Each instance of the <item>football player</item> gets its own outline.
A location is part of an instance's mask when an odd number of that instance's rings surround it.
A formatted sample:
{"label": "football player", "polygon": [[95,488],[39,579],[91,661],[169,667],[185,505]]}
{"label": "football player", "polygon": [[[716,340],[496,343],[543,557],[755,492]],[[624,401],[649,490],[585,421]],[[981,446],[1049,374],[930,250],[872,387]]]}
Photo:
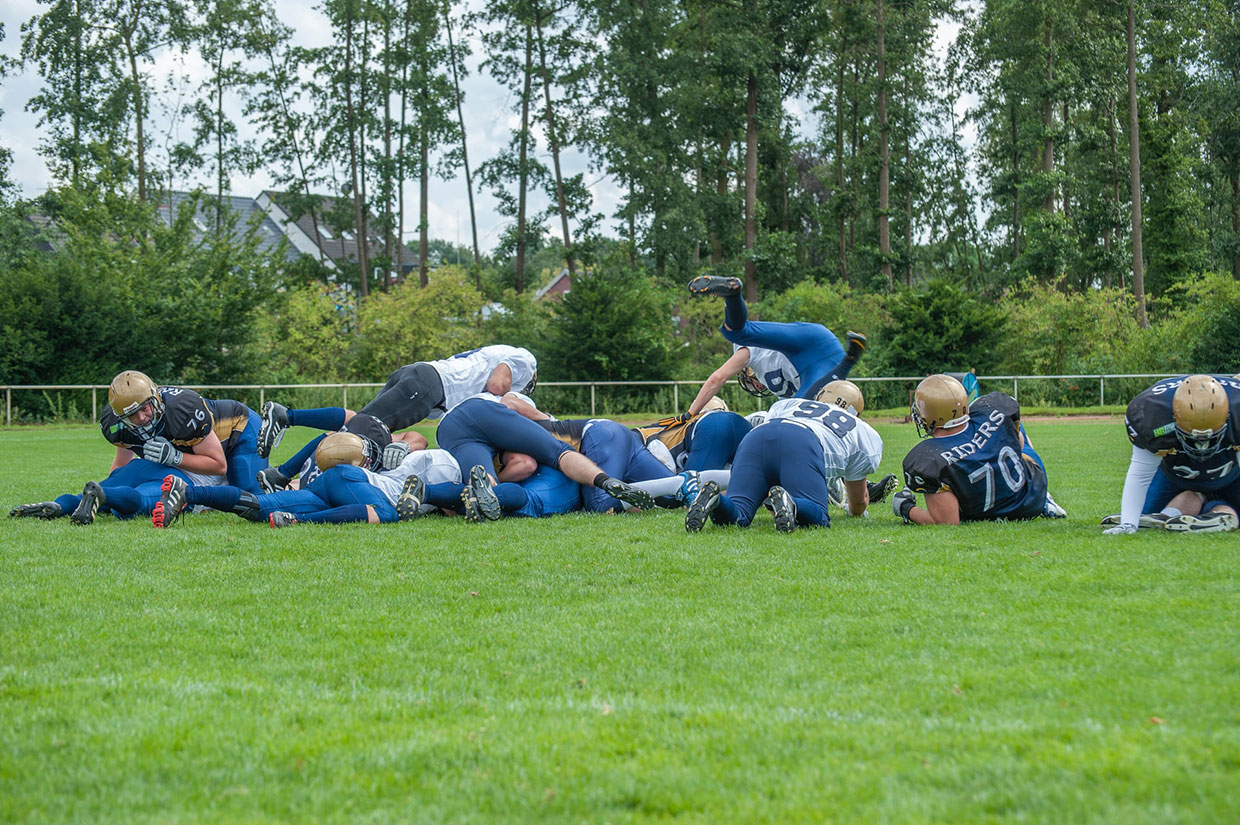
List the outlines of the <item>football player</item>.
{"label": "football player", "polygon": [[[498,477],[499,483],[493,485],[480,467],[475,468],[467,484],[451,483],[425,484],[417,477],[409,478],[397,502],[397,511],[403,521],[436,509],[463,514],[468,521],[476,523],[491,519],[497,506],[505,517],[541,518],[580,510],[582,505],[581,486],[555,468],[537,465],[530,457],[506,452],[503,456],[504,468]],[[505,481],[505,472],[519,466],[524,468],[515,475],[526,476],[519,482]]]}
{"label": "football player", "polygon": [[131,370],[117,374],[108,388],[108,405],[99,418],[104,437],[117,448],[109,476],[101,482],[87,482],[80,496],[64,495],[54,501],[16,507],[9,515],[54,518],[70,513],[73,523],[90,525],[103,507],[121,517],[152,513],[163,477],[171,471],[196,484],[229,483],[250,491],[257,490],[256,473],[267,463],[257,456],[258,416],[245,405],[234,400],[208,400],[191,389],[158,386],[144,373]]}
{"label": "football player", "polygon": [[741,295],[742,283],[739,278],[703,275],[693,279],[687,287],[692,294],[721,296],[725,298],[725,312],[722,335],[735,346],[733,355],[707,379],[687,411],[690,416],[697,414],[731,377],[736,376],[742,388],[758,397],[774,395],[780,398],[814,398],[827,382],[845,378],[864,351],[866,340],[864,334],[846,332],[847,352],[833,333],[821,324],[749,321],[746,305]]}
{"label": "football player", "polygon": [[700,531],[708,518],[717,524],[749,526],[758,507],[764,505],[772,512],[778,532],[793,532],[799,525],[829,527],[827,479],[843,476],[849,499],[849,512],[856,517],[865,514],[869,499],[866,476],[878,469],[882,454],[882,440],[872,427],[844,408],[820,401],[798,398],[780,400],[770,408],[766,423],[754,428],[744,437],[733,461],[729,492],[724,496],[713,481],[705,483],[686,514],[685,527],[690,532]]}
{"label": "football player", "polygon": [[325,436],[316,447],[314,462],[318,471],[304,488],[259,495],[231,486],[204,487],[186,484],[179,476],[169,475],[163,480],[163,496],[152,519],[157,527],[169,527],[188,506],[198,505],[236,514],[250,521],[266,521],[273,527],[284,527],[300,523],[390,523],[398,520],[397,502],[408,478],[416,477],[434,482],[460,481],[459,465],[443,450],[410,451],[396,469],[375,472],[375,445],[368,439],[353,432],[337,432]]}
{"label": "football player", "polygon": [[[836,380],[828,383],[816,395],[814,400],[834,405],[846,410],[859,418],[865,407],[864,396],[859,386],[848,380]],[[888,474],[879,482],[867,482],[868,500],[870,505],[882,502],[894,490],[898,483],[895,474]],[[845,481],[841,476],[829,479],[828,488],[829,502],[842,509],[848,510],[848,499]]]}
{"label": "football player", "polygon": [[663,419],[655,423],[635,428],[651,452],[668,453],[676,471],[689,472],[724,469],[730,466],[741,441],[751,428],[750,421],[730,411],[722,399],[715,397],[708,400],[697,415],[688,414]]}
{"label": "football player", "polygon": [[443,419],[435,435],[439,446],[451,452],[462,468],[469,467],[470,482],[477,482],[478,492],[483,502],[482,511],[487,521],[500,518],[503,512],[485,486],[497,483],[493,471],[496,455],[506,452],[521,453],[532,457],[539,465],[553,467],[584,487],[597,488],[612,497],[640,509],[648,509],[654,505],[650,495],[608,475],[596,464],[569,444],[558,439],[543,427],[504,404],[501,397],[487,393],[480,393],[457,404]]}
{"label": "football player", "polygon": [[[1065,513],[1049,495],[1045,467],[1024,434],[1017,401],[1000,391],[987,394],[970,405],[967,392],[958,379],[938,373],[923,379],[915,390],[911,416],[923,440],[906,455],[903,464],[906,487],[893,497],[893,511],[908,524],[958,524],[962,521],[1064,517]],[[915,492],[925,494],[925,507],[916,506]]]}
{"label": "football player", "polygon": [[1134,398],[1127,407],[1126,426],[1133,450],[1122,493],[1120,514],[1103,519],[1106,534],[1134,533],[1139,527],[1160,527],[1177,532],[1214,532],[1236,530],[1240,498],[1240,382],[1235,377],[1198,375],[1160,380]]}
{"label": "football player", "polygon": [[[514,388],[526,393],[532,392],[537,380],[537,361],[527,349],[502,345],[493,345],[461,353],[439,361],[414,363],[401,367],[392,373],[378,395],[360,410],[383,421],[392,432],[399,432],[429,417],[441,417],[466,398],[481,392],[488,392],[500,396]],[[265,457],[278,445],[288,426],[307,426],[329,431],[338,431],[354,413],[341,407],[309,409],[289,409],[275,402],[267,402],[262,409],[262,423],[258,438],[259,454]]]}

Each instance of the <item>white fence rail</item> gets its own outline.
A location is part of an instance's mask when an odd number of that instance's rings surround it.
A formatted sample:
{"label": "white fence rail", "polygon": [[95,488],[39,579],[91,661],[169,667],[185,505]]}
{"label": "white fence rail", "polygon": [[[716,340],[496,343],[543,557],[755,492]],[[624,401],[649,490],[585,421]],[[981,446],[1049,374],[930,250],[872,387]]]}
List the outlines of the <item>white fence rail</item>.
{"label": "white fence rail", "polygon": [[[1097,381],[1099,386],[1099,406],[1106,404],[1106,380],[1112,379],[1148,378],[1152,379],[1168,377],[1177,373],[1130,373],[1126,374],[1024,375],[977,375],[979,381],[1012,381],[1012,396],[1019,400],[1019,382],[1023,380],[1060,380]],[[191,384],[183,385],[196,390],[258,390],[261,406],[267,390],[304,389],[339,389],[341,393],[341,406],[348,407],[348,394],[350,389],[374,389],[384,387],[384,382],[374,383],[259,384]],[[590,387],[590,415],[596,415],[597,387],[671,386],[673,393],[673,409],[680,410],[680,388],[685,385],[693,391],[702,384],[703,380],[668,380],[662,381],[540,381],[539,387]],[[108,391],[108,384],[77,384],[73,385],[2,385],[5,392],[5,426],[12,424],[12,391],[42,391],[91,390],[91,420],[98,420],[99,393]],[[923,376],[885,377],[859,377],[850,378],[857,383],[918,382]]]}

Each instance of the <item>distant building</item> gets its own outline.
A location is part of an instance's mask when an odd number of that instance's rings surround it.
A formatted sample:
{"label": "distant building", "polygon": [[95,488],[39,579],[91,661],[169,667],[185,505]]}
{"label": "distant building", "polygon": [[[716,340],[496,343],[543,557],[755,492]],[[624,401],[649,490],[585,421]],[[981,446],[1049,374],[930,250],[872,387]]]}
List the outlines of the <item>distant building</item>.
{"label": "distant building", "polygon": [[571,291],[572,281],[567,268],[563,268],[555,277],[544,286],[537,290],[534,296],[534,301],[539,301],[549,296],[560,296]]}
{"label": "distant building", "polygon": [[[224,206],[238,217],[233,229],[234,236],[239,237],[247,232],[252,221],[258,220],[259,250],[266,253],[275,250],[284,234],[279,226],[270,219],[254,198],[226,194],[223,199]],[[192,220],[196,230],[203,235],[214,232],[216,218],[215,211],[217,200],[214,195],[204,194],[199,199],[198,209]],[[169,192],[161,195],[156,205],[157,213],[166,225],[171,225],[183,203],[192,197],[188,192]],[[299,252],[289,247],[285,253],[286,260],[292,262],[298,260]]]}

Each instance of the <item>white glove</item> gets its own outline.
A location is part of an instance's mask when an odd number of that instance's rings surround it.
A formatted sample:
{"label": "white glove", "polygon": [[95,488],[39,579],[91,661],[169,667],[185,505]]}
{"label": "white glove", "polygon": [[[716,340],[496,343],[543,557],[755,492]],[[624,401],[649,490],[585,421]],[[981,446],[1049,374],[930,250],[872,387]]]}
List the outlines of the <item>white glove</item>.
{"label": "white glove", "polygon": [[908,514],[915,505],[915,495],[910,488],[906,487],[892,496],[892,507],[893,511],[897,516],[901,517],[906,524],[910,522]]}
{"label": "white glove", "polygon": [[147,441],[143,447],[143,458],[148,461],[169,466],[177,466],[181,464],[183,455],[170,441],[162,437],[156,437]]}
{"label": "white glove", "polygon": [[1104,536],[1105,535],[1135,534],[1138,530],[1137,525],[1129,524],[1121,524],[1117,526],[1109,528],[1103,531]]}
{"label": "white glove", "polygon": [[392,470],[399,466],[410,451],[410,445],[403,441],[398,440],[390,442],[383,450],[382,457],[382,465],[384,470]]}

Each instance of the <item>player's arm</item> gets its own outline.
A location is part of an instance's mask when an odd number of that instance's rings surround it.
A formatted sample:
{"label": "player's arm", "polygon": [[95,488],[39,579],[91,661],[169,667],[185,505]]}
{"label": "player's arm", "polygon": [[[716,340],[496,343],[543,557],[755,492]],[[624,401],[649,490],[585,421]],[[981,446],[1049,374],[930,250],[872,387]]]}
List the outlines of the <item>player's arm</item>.
{"label": "player's arm", "polygon": [[109,472],[113,471],[128,464],[136,455],[129,448],[118,445],[116,447],[116,453]]}
{"label": "player's arm", "polygon": [[187,450],[182,452],[182,457],[179,467],[187,471],[205,475],[222,475],[227,473],[227,463],[224,453],[222,443],[212,430],[202,440]]}
{"label": "player's arm", "polygon": [[924,494],[925,507],[914,506],[908,513],[908,518],[911,523],[924,525],[943,524],[958,525],[960,521],[959,506],[956,496],[950,490],[941,492]]}
{"label": "player's arm", "polygon": [[551,420],[552,416],[539,410],[533,405],[510,392],[502,396],[501,401],[504,405],[525,417],[535,421],[546,420]]}
{"label": "player's arm", "polygon": [[749,364],[750,352],[748,347],[741,347],[735,351],[731,357],[706,380],[688,409],[691,416],[697,414],[713,398],[717,395],[727,381],[733,377]]}
{"label": "player's arm", "polygon": [[500,362],[494,369],[488,378],[485,388],[485,391],[498,396],[503,396],[512,389],[512,371],[508,364]]}
{"label": "player's arm", "polygon": [[393,440],[399,440],[409,445],[409,452],[427,449],[429,443],[427,438],[420,433],[414,430],[407,430],[393,436]]}
{"label": "player's arm", "polygon": [[501,454],[503,465],[497,477],[497,482],[518,482],[526,480],[536,472],[538,467],[537,461],[530,455],[507,451]]}
{"label": "player's arm", "polygon": [[1161,461],[1158,455],[1146,449],[1134,445],[1122,493],[1120,526],[1103,532],[1115,532],[1120,533],[1135,532],[1141,515],[1146,494]]}
{"label": "player's arm", "polygon": [[868,482],[864,479],[853,481],[845,479],[844,484],[848,497],[848,508],[850,515],[857,517],[864,515],[869,503]]}

